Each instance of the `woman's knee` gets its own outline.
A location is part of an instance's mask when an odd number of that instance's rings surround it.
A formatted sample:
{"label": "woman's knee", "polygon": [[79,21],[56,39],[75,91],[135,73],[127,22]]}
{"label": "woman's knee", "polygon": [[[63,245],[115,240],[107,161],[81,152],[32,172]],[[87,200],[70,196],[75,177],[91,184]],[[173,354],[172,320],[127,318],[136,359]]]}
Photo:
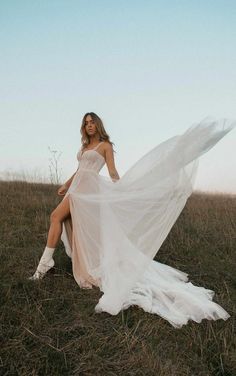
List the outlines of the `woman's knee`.
{"label": "woman's knee", "polygon": [[50,220],[51,224],[53,222],[58,222],[62,221],[60,219],[60,217],[56,210],[53,210],[50,215]]}
{"label": "woman's knee", "polygon": [[65,199],[65,202],[59,204],[58,207],[53,210],[50,215],[50,222],[63,222],[64,219],[68,217],[70,217],[70,209],[68,200],[66,201]]}

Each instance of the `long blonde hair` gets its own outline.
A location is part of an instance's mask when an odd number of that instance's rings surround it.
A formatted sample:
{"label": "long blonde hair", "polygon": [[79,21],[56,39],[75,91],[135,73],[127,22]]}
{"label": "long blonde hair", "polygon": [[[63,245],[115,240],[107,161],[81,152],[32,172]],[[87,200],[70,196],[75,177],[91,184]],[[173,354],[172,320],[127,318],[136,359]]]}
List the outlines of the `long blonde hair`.
{"label": "long blonde hair", "polygon": [[87,112],[83,117],[80,132],[82,136],[81,135],[81,140],[82,148],[86,147],[90,142],[90,140],[86,132],[85,127],[86,118],[89,114],[94,122],[95,122],[97,130],[99,134],[99,140],[102,141],[107,141],[112,145],[114,145],[114,143],[110,141],[110,138],[106,131],[104,127],[103,122],[99,116],[93,112]]}

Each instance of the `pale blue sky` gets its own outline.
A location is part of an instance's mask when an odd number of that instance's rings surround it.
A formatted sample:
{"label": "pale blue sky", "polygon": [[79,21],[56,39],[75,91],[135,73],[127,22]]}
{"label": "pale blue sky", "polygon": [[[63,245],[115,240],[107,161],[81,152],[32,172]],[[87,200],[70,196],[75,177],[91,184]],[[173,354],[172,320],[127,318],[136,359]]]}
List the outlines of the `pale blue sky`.
{"label": "pale blue sky", "polygon": [[[1,99],[0,120],[1,124],[0,141],[1,159],[0,174],[23,172],[30,175],[49,177],[49,146],[62,152],[60,163],[64,179],[68,179],[77,168],[76,154],[80,146],[80,124],[85,112],[94,111],[101,117],[117,151],[116,164],[120,177],[138,159],[157,144],[174,135],[182,133],[188,127],[208,116],[232,118],[236,119],[236,1],[211,0],[189,1],[128,0],[112,1],[100,0],[36,1],[30,0],[0,1],[0,38],[1,48],[0,71],[0,95]],[[201,159],[195,189],[236,192],[236,130],[233,130]],[[106,165],[100,173],[108,176]]]}

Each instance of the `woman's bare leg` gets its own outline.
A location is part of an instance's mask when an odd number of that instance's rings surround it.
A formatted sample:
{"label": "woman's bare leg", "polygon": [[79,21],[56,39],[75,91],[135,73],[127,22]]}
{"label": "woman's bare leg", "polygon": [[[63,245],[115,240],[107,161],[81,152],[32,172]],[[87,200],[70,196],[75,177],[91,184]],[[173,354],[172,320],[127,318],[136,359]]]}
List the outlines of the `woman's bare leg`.
{"label": "woman's bare leg", "polygon": [[43,278],[47,271],[54,266],[54,261],[52,257],[61,235],[62,231],[62,221],[70,215],[69,199],[67,196],[53,211],[50,216],[50,222],[51,222],[48,234],[47,244],[42,255],[37,268],[33,276],[28,279],[35,280]]}
{"label": "woman's bare leg", "polygon": [[53,211],[50,216],[50,227],[48,233],[47,244],[46,246],[51,248],[55,248],[57,245],[60,239],[62,231],[62,221],[70,215],[69,199],[68,195]]}

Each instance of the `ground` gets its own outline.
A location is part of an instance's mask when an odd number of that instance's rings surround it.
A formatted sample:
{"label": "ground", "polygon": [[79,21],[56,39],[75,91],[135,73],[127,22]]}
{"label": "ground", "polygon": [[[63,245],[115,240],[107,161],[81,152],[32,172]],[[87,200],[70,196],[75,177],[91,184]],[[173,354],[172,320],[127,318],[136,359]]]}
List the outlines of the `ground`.
{"label": "ground", "polygon": [[231,195],[194,193],[188,200],[185,207],[156,256],[157,260],[188,273],[190,281],[195,284],[215,291],[214,301],[220,304],[232,316],[226,321],[221,320],[213,321],[203,320],[200,324],[190,321],[180,329],[175,328],[162,318],[145,312],[135,305],[115,316],[104,313],[95,313],[94,308],[102,293],[96,288],[89,290],[81,290],[73,278],[70,258],[66,255],[62,242],[55,253],[55,268],[49,271],[43,280],[35,282],[26,280],[35,270],[45,244],[49,222],[49,214],[61,199],[56,193],[58,186],[20,182],[0,182],[1,201],[0,246],[1,258],[0,273],[1,294],[0,298],[1,316],[0,375],[96,375],[109,376],[116,375],[201,376],[236,375],[236,346],[235,323],[236,301],[236,276],[235,272],[236,258],[236,197]]}

